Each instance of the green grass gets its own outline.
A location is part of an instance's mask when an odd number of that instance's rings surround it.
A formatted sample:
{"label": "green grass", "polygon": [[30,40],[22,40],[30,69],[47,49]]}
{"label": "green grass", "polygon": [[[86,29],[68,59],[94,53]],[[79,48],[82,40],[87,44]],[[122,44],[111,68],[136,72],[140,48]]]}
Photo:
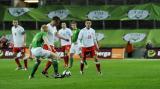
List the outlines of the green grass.
{"label": "green grass", "polygon": [[[45,65],[45,61],[42,61],[42,63],[39,68],[36,74],[34,79],[30,80],[28,80],[28,76],[31,71],[32,66],[33,68],[34,61],[30,61],[29,64],[29,71],[16,71],[14,70],[16,66],[13,60],[0,60],[0,89],[159,89],[160,87],[159,83],[160,81],[160,60],[102,60],[101,62],[103,74],[102,76],[99,76],[95,70],[96,70],[93,61],[88,61],[89,66],[87,70],[86,68],[85,71],[84,75],[80,75],[79,72],[79,61],[75,61],[74,67],[71,69],[72,75],[70,78],[58,79],[51,78],[47,78],[43,77],[40,73]],[[63,63],[64,62],[60,61],[60,73],[64,70],[62,65]],[[51,67],[48,74],[52,74],[52,68]]]}

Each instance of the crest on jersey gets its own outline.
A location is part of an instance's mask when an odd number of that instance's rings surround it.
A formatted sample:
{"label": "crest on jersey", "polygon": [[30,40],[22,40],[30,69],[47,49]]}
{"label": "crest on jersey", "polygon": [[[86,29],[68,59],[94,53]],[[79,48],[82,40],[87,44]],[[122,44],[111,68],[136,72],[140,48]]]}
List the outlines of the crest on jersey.
{"label": "crest on jersey", "polygon": [[8,10],[11,15],[17,17],[23,15],[31,10],[28,8],[9,8]]}
{"label": "crest on jersey", "polygon": [[50,12],[49,11],[48,17],[51,18],[55,16],[57,16],[61,19],[63,19],[67,18],[69,14],[69,10],[65,9],[60,9],[62,10],[57,10]]}
{"label": "crest on jersey", "polygon": [[122,38],[126,41],[131,41],[129,42],[134,43],[138,42],[143,41],[146,36],[146,34],[144,33],[129,33],[127,34]]}
{"label": "crest on jersey", "polygon": [[145,10],[130,10],[128,13],[129,20],[130,19],[144,19],[148,17],[149,15],[149,11]]}
{"label": "crest on jersey", "polygon": [[99,10],[95,10],[90,12],[89,12],[87,16],[88,16],[89,19],[94,20],[103,20],[109,17],[109,13],[107,11]]}

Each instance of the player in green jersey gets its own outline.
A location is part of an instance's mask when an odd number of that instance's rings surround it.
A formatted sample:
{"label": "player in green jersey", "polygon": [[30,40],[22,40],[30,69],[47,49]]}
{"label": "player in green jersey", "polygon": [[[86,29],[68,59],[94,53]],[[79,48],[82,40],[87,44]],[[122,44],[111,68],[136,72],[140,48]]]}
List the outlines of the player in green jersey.
{"label": "player in green jersey", "polygon": [[[42,25],[41,30],[41,32],[38,32],[34,37],[32,41],[31,46],[32,48],[31,49],[32,55],[34,55],[36,59],[36,62],[31,73],[29,77],[29,79],[33,78],[35,73],[38,68],[38,66],[39,66],[41,62],[40,59],[41,57],[45,58],[49,58],[51,59],[55,74],[54,77],[57,78],[63,78],[63,76],[58,73],[58,64],[57,59],[59,59],[59,56],[55,53],[52,52],[48,50],[43,49],[42,47],[44,43],[48,45],[48,41],[47,37],[48,27],[46,25]],[[52,49],[50,48],[49,48],[50,50]],[[48,47],[50,47],[49,45]]]}
{"label": "player in green jersey", "polygon": [[[71,26],[73,34],[72,36],[72,40],[71,38],[72,43],[70,51],[70,67],[69,65],[70,69],[73,65],[73,56],[74,54],[78,54],[80,57],[81,59],[81,51],[80,47],[77,43],[78,36],[80,31],[81,30],[77,28],[77,24],[74,20],[72,23],[71,21]],[[85,59],[84,63],[87,65],[87,63]]]}

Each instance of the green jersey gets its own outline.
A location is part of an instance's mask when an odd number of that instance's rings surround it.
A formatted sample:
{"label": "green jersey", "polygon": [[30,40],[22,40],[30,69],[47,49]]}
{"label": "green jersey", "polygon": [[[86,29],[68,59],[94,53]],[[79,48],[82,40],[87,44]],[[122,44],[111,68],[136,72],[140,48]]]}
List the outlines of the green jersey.
{"label": "green jersey", "polygon": [[32,41],[32,47],[35,47],[33,48],[38,47],[42,47],[42,46],[44,43],[43,37],[47,36],[47,33],[45,32],[38,32],[34,37]]}
{"label": "green jersey", "polygon": [[73,43],[77,42],[78,37],[80,30],[81,29],[75,29],[73,30],[72,41]]}

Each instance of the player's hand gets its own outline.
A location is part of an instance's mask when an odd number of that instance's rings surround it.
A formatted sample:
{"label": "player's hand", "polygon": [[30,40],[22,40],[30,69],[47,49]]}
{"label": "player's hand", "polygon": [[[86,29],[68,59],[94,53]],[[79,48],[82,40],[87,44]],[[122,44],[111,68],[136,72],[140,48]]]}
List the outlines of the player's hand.
{"label": "player's hand", "polygon": [[51,51],[52,51],[51,47],[49,46],[48,45],[48,50]]}
{"label": "player's hand", "polygon": [[96,50],[99,51],[99,47],[97,46],[96,45]]}

